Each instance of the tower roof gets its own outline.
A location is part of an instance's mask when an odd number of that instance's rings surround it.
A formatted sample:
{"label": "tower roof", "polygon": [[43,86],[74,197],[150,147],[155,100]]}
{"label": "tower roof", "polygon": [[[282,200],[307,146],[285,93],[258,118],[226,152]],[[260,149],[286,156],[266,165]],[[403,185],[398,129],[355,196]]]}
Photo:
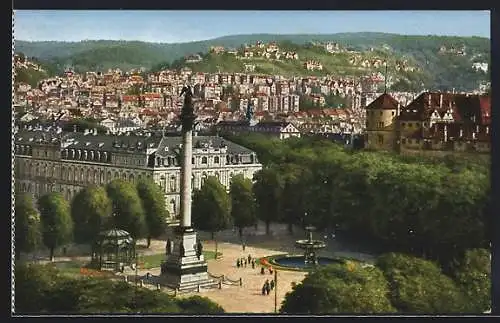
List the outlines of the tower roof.
{"label": "tower roof", "polygon": [[384,93],[381,95],[366,107],[366,109],[371,110],[369,109],[378,110],[395,110],[398,108],[399,102],[390,95],[386,93]]}

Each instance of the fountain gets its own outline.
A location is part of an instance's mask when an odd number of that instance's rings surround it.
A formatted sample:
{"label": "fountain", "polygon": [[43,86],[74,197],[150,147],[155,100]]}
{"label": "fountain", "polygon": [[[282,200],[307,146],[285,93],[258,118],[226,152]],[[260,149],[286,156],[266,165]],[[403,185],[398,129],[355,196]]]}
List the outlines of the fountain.
{"label": "fountain", "polygon": [[313,239],[313,231],[315,231],[315,227],[311,226],[305,227],[306,233],[306,239],[300,239],[295,242],[296,247],[304,251],[304,255],[283,255],[268,257],[268,260],[270,264],[281,267],[296,270],[309,270],[314,268],[317,266],[327,265],[337,263],[342,263],[345,261],[339,258],[321,257],[317,256],[317,252],[327,247],[326,244],[323,240],[317,240]]}
{"label": "fountain", "polygon": [[304,256],[304,263],[307,267],[307,265],[318,265],[318,259],[315,253],[320,250],[325,248],[326,246],[325,242],[320,240],[313,240],[313,232],[316,228],[312,226],[306,226],[305,229],[307,233],[307,239],[302,239],[295,242],[296,247],[305,251]]}

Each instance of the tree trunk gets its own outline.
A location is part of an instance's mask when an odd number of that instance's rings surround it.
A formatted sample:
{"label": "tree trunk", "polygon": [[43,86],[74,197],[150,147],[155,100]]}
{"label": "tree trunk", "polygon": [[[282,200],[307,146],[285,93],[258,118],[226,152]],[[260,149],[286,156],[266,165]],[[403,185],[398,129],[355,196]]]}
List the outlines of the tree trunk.
{"label": "tree trunk", "polygon": [[49,251],[49,258],[52,263],[54,260],[54,247],[51,247]]}
{"label": "tree trunk", "polygon": [[215,233],[213,232],[211,232],[211,239],[214,240],[216,239],[213,237],[215,237]]}
{"label": "tree trunk", "polygon": [[266,235],[270,235],[270,221],[266,221]]}
{"label": "tree trunk", "polygon": [[239,235],[241,241],[242,239],[243,231],[241,227],[239,227],[238,229],[239,231]]}
{"label": "tree trunk", "polygon": [[288,223],[288,230],[289,234],[293,235],[293,223]]}
{"label": "tree trunk", "polygon": [[147,248],[150,248],[151,242],[151,236],[148,236],[147,239]]}

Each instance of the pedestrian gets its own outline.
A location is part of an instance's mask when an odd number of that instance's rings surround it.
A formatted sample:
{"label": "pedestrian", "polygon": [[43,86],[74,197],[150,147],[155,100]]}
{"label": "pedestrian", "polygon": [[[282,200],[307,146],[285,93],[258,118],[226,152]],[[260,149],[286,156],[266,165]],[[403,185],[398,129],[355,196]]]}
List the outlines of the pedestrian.
{"label": "pedestrian", "polygon": [[238,269],[239,267],[240,269],[240,259],[238,259],[236,264]]}
{"label": "pedestrian", "polygon": [[256,261],[252,260],[251,265],[252,265],[252,269],[255,269],[255,262]]}
{"label": "pedestrian", "polygon": [[275,286],[275,284],[274,280],[271,280],[270,285],[271,290],[273,290]]}
{"label": "pedestrian", "polygon": [[264,267],[261,267],[261,274],[264,275],[265,273]]}
{"label": "pedestrian", "polygon": [[273,268],[271,267],[269,267],[269,272],[272,276],[273,272]]}
{"label": "pedestrian", "polygon": [[248,259],[249,264],[250,263],[252,259],[251,255],[249,254],[247,259]]}
{"label": "pedestrian", "polygon": [[246,247],[244,242],[243,241],[242,247],[243,251],[245,251],[245,247]]}
{"label": "pedestrian", "polygon": [[266,294],[269,295],[270,291],[271,290],[270,285],[268,281],[267,280],[265,285],[266,289]]}
{"label": "pedestrian", "polygon": [[247,258],[246,260],[245,258],[244,263],[245,269],[247,266]]}
{"label": "pedestrian", "polygon": [[262,295],[265,295],[266,293],[266,288],[265,283],[262,288]]}

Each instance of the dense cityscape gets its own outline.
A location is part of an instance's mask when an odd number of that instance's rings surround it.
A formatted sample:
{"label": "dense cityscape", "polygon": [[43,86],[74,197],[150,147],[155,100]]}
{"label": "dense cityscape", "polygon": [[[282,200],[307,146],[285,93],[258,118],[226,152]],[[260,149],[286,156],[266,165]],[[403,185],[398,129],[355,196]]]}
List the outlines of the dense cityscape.
{"label": "dense cityscape", "polygon": [[[13,57],[14,170],[15,184],[15,314],[62,313],[186,313],[195,314],[248,313],[312,314],[357,313],[425,314],[434,313],[485,313],[491,309],[491,233],[488,227],[490,207],[491,94],[489,81],[480,81],[474,90],[447,89],[394,90],[401,74],[420,73],[411,60],[363,58],[364,53],[332,41],[311,42],[313,50],[335,55],[351,54],[349,63],[361,71],[355,74],[314,74],[331,66],[310,58],[297,65],[305,75],[263,73],[249,60],[255,57],[280,67],[281,60],[302,62],[302,52],[283,49],[277,41],[260,41],[239,47],[211,46],[207,53],[190,54],[167,68],[116,68],[89,70],[68,66],[49,74],[41,61],[17,50]],[[244,61],[242,71],[201,72],[196,65],[213,58]],[[465,56],[469,48],[440,46],[437,55]],[[470,64],[471,73],[488,73],[489,64],[480,59]]]}

